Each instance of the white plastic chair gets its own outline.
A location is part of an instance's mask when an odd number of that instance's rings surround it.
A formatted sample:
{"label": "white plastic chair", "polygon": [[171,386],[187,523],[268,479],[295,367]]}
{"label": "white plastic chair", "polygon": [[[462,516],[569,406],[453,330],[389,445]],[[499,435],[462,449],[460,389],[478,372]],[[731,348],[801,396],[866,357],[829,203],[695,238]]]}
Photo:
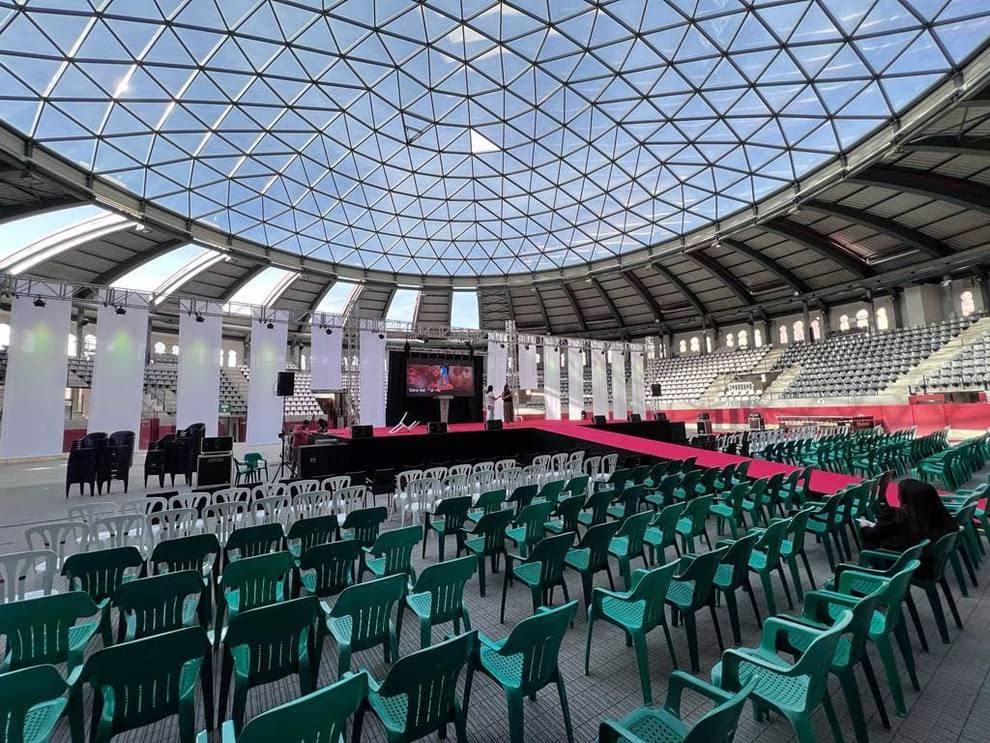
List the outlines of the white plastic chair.
{"label": "white plastic chair", "polygon": [[501,475],[505,470],[518,467],[518,464],[515,459],[502,459],[494,463],[494,471],[497,475]]}
{"label": "white plastic chair", "polygon": [[207,507],[204,511],[204,532],[216,534],[221,546],[225,546],[230,534],[236,529],[251,523],[248,513],[248,504],[242,501],[232,501],[234,502],[217,503]]}
{"label": "white plastic chair", "polygon": [[0,555],[0,603],[5,603],[49,595],[53,592],[53,582],[57,571],[58,556],[55,551],[47,549],[16,552]]}
{"label": "white plastic chair", "polygon": [[368,488],[363,485],[352,485],[345,488],[341,488],[333,494],[334,504],[333,510],[336,512],[339,522],[342,524],[347,514],[351,511],[356,509],[365,507],[367,503]]}
{"label": "white plastic chair", "polygon": [[89,524],[100,518],[117,514],[117,505],[111,502],[104,502],[100,503],[82,504],[68,507],[68,519],[71,521],[80,521],[84,523]]}
{"label": "white plastic chair", "polygon": [[239,487],[227,488],[218,490],[213,493],[213,504],[231,503],[236,502],[250,503],[254,497],[253,488],[249,486],[237,486]]}
{"label": "white plastic chair", "polygon": [[472,486],[471,485],[472,494],[476,495],[496,489],[496,477],[493,470],[482,470],[474,474]]}
{"label": "white plastic chair", "polygon": [[330,516],[334,510],[334,495],[326,491],[314,491],[306,493],[301,493],[293,497],[291,501],[294,516],[294,520],[322,516]]}
{"label": "white plastic chair", "polygon": [[134,498],[123,501],[119,504],[117,512],[120,515],[138,515],[145,516],[155,511],[167,510],[168,506],[168,498],[160,496],[147,496],[142,498]]}
{"label": "white plastic chair", "polygon": [[473,470],[472,464],[457,464],[449,467],[447,474],[448,477],[455,476],[467,476],[471,474]]}
{"label": "white plastic chair", "polygon": [[144,554],[147,546],[147,542],[145,534],[147,525],[146,516],[142,515],[133,514],[109,516],[97,519],[90,525],[90,549],[107,549],[131,546],[135,547]]}
{"label": "white plastic chair", "polygon": [[198,511],[214,504],[213,494],[205,491],[191,491],[173,496],[169,499],[169,509],[181,508],[188,509],[194,509]]}
{"label": "white plastic chair", "polygon": [[435,467],[424,470],[423,476],[426,478],[434,479],[439,481],[444,479],[448,474],[448,468],[443,466],[439,467]]}
{"label": "white plastic chair", "polygon": [[277,496],[270,496],[257,499],[252,505],[251,511],[254,525],[260,525],[278,523],[287,531],[293,519],[294,514],[291,500],[287,494]]}
{"label": "white plastic chair", "polygon": [[155,512],[146,516],[146,538],[150,550],[154,545],[165,540],[190,536],[201,532],[201,526],[197,509],[193,508],[174,508],[166,510]]}
{"label": "white plastic chair", "polygon": [[315,479],[307,479],[305,480],[299,480],[289,484],[289,490],[292,495],[296,495],[300,494],[313,492],[321,490],[320,482]]}
{"label": "white plastic chair", "polygon": [[618,461],[618,453],[612,453],[602,457],[600,462],[598,474],[596,478],[597,482],[603,482],[609,479],[616,469]]}
{"label": "white plastic chair", "polygon": [[25,529],[25,539],[29,550],[53,550],[57,556],[57,567],[60,571],[66,557],[71,554],[84,551],[88,548],[89,536],[89,526],[81,521],[68,521],[64,522],[55,522],[33,526]]}
{"label": "white plastic chair", "polygon": [[333,493],[343,488],[351,486],[351,477],[348,475],[342,475],[324,478],[321,482],[319,489]]}
{"label": "white plastic chair", "polygon": [[494,473],[495,467],[495,461],[485,461],[483,462],[479,462],[475,464],[472,469],[472,473],[476,474],[480,472],[490,471]]}
{"label": "white plastic chair", "polygon": [[408,485],[407,491],[408,497],[400,506],[400,525],[404,526],[406,514],[411,516],[413,523],[415,523],[417,515],[432,510],[435,502],[442,489],[441,483],[437,479],[424,477],[411,481]]}

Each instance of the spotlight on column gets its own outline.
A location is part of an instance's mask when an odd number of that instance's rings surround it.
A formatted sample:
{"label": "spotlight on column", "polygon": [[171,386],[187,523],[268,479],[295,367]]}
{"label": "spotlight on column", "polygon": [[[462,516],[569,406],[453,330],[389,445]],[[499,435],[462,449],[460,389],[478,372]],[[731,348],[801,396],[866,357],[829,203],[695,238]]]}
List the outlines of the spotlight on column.
{"label": "spotlight on column", "polygon": [[126,308],[122,305],[115,307],[115,314],[121,316],[126,315]]}
{"label": "spotlight on column", "polygon": [[36,297],[33,303],[34,307],[38,308],[42,308],[46,307],[46,303],[44,299],[40,297]]}
{"label": "spotlight on column", "polygon": [[201,314],[197,313],[196,313],[195,317],[195,321],[198,323],[202,323],[206,320],[205,319]]}
{"label": "spotlight on column", "polygon": [[266,323],[266,327],[268,330],[272,330],[274,329],[274,325],[273,322],[269,321]]}
{"label": "spotlight on column", "polygon": [[325,329],[325,333],[329,336],[333,334],[333,328],[331,327],[326,327]]}

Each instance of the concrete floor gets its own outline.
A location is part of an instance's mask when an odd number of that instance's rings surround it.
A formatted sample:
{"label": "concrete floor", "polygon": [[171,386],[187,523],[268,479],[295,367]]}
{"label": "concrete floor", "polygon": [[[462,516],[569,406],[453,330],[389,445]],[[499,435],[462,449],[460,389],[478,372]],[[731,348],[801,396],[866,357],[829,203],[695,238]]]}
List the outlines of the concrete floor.
{"label": "concrete floor", "polygon": [[[983,639],[990,630],[990,572],[987,561],[979,574],[980,586],[963,599],[951,580],[965,628],[961,631],[950,626],[951,644],[938,642],[925,600],[917,602],[923,619],[929,627],[930,653],[922,653],[912,632],[922,691],[914,693],[905,674],[902,681],[910,711],[906,718],[897,718],[882,673],[880,683],[894,727],[888,731],[880,725],[872,699],[864,697],[870,737],[875,742],[965,741],[969,743],[985,743],[989,738],[984,712],[990,707],[990,644]],[[587,626],[582,607],[562,646],[560,657],[577,741],[596,740],[599,720],[608,716],[620,716],[643,703],[634,657],[618,630],[604,623],[596,626],[591,675],[583,674],[583,657]],[[52,462],[0,466],[0,553],[24,549],[23,530],[28,525],[47,520],[64,520],[68,505],[95,500],[74,490],[67,502],[63,492],[64,462]],[[465,595],[475,627],[494,639],[505,636],[514,624],[531,613],[529,593],[518,583],[509,590],[505,625],[497,621],[503,576],[489,577],[488,596],[480,598],[476,577],[467,584]],[[468,730],[471,741],[508,741],[507,716],[503,694],[488,678],[476,673],[469,712]],[[526,742],[562,741],[564,733],[557,694],[549,688],[525,706]],[[740,725],[736,741],[789,741],[795,736],[786,722],[776,717],[769,723],[755,722],[747,710]],[[671,665],[661,630],[648,637],[654,699],[663,700]],[[272,684],[250,692],[246,718],[298,696],[295,681]],[[702,677],[720,657],[710,619],[702,612],[698,614]],[[175,717],[119,737],[115,740],[142,741],[170,741],[178,739]],[[355,653],[352,668],[365,667],[381,681],[387,669],[378,651]],[[336,676],[336,649],[329,638],[324,645],[320,670],[320,685],[330,684]],[[132,471],[130,492],[124,497],[119,482],[104,500],[118,501],[143,494],[140,457]],[[757,644],[760,633],[745,600],[740,604],[745,646]],[[818,585],[829,573],[821,546],[809,539],[808,545]],[[842,693],[836,687],[831,694],[848,740],[854,740]],[[407,620],[400,643],[402,655],[418,650],[418,631]],[[671,628],[681,666],[687,663],[688,653],[683,627]],[[370,716],[366,719],[363,741],[385,740],[380,725]],[[832,740],[823,713],[816,717],[818,741]],[[699,713],[701,699],[686,696],[685,707],[690,716]],[[572,573],[568,582],[571,597],[581,597],[580,582]],[[68,741],[67,721],[61,720],[54,741]],[[718,613],[726,639],[731,642],[728,619],[723,607]],[[436,560],[436,541],[430,541],[427,563]],[[777,604],[787,611],[782,591],[778,587]],[[763,613],[766,605],[761,589],[755,589]],[[398,526],[395,515],[387,526]],[[277,461],[277,451],[268,453]]]}

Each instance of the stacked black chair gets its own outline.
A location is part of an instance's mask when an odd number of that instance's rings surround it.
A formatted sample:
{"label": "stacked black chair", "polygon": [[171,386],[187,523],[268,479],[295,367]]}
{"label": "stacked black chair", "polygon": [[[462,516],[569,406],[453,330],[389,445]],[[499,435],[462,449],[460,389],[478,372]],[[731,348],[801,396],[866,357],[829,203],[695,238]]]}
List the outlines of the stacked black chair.
{"label": "stacked black chair", "polygon": [[71,485],[78,484],[80,488],[80,495],[84,494],[84,484],[89,484],[91,497],[95,494],[96,484],[100,465],[106,448],[107,434],[102,432],[93,432],[72,443],[69,454],[66,473],[65,490],[67,499]]}
{"label": "stacked black chair", "polygon": [[144,466],[144,484],[147,488],[148,477],[157,476],[159,481],[159,487],[163,489],[165,476],[172,470],[171,459],[173,451],[174,434],[170,434],[150,444],[146,456]]}
{"label": "stacked black chair", "polygon": [[98,461],[97,476],[97,492],[101,494],[105,483],[109,494],[112,480],[119,480],[123,482],[125,494],[128,490],[129,471],[133,462],[135,435],[133,431],[117,431],[110,435],[104,448],[103,454]]}

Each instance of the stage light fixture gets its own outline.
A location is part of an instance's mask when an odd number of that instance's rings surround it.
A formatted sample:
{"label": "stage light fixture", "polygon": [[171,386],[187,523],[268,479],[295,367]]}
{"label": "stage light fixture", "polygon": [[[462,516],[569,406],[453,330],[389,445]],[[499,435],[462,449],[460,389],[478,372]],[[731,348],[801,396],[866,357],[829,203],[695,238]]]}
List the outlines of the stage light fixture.
{"label": "stage light fixture", "polygon": [[34,307],[39,308],[43,308],[47,306],[45,300],[40,297],[36,297],[33,303]]}
{"label": "stage light fixture", "polygon": [[325,328],[325,333],[327,336],[331,336],[333,334],[333,330],[330,326]]}
{"label": "stage light fixture", "polygon": [[273,330],[274,328],[274,324],[270,321],[269,320],[266,324],[266,328],[269,330]]}
{"label": "stage light fixture", "polygon": [[202,323],[206,320],[205,319],[201,314],[197,313],[196,313],[195,317],[195,321],[198,323]]}
{"label": "stage light fixture", "polygon": [[386,337],[385,336],[383,333],[379,333],[378,335],[379,339],[383,339],[382,340]]}
{"label": "stage light fixture", "polygon": [[115,314],[121,316],[126,315],[126,308],[122,305],[115,307]]}

